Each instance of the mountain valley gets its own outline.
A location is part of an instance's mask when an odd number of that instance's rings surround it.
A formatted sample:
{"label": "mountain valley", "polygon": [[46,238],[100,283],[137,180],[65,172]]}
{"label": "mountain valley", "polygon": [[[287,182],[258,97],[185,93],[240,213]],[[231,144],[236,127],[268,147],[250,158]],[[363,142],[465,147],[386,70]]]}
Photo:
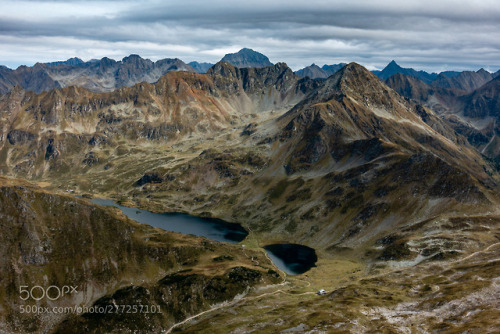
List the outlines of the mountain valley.
{"label": "mountain valley", "polygon": [[[131,56],[110,64],[110,70],[104,70],[102,61],[35,65],[31,71],[45,71],[50,79],[22,88],[17,81],[3,84],[0,105],[1,222],[4,231],[0,331],[68,333],[131,332],[278,333],[329,332],[362,333],[493,332],[499,328],[499,280],[500,198],[498,190],[500,157],[498,85],[500,79],[485,71],[430,76],[417,71],[372,73],[358,63],[343,64],[318,80],[304,73],[294,73],[284,62],[275,64],[245,49],[208,68],[199,63],[188,65],[177,59],[153,62]],[[229,244],[168,232],[132,221],[116,209],[97,206],[87,200],[94,197],[112,199],[121,204],[157,212],[179,212],[241,224],[250,234],[241,244]],[[35,284],[75,284],[83,290],[78,294],[47,306],[136,304],[161,306],[163,314],[131,315],[38,315],[35,322],[29,315],[17,315],[19,286],[29,281]],[[318,257],[317,265],[301,275],[288,276],[273,265],[262,247],[285,242],[313,247]],[[126,69],[128,63],[133,68],[146,67],[141,73]],[[71,71],[84,65],[85,75]],[[326,295],[316,296],[318,289],[326,289]]]}

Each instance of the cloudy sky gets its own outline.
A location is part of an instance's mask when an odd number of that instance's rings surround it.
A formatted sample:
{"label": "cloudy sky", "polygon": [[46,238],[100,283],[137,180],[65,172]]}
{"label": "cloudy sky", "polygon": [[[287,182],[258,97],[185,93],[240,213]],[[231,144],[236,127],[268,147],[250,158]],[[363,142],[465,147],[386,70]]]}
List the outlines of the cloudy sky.
{"label": "cloudy sky", "polygon": [[382,69],[392,58],[403,66],[431,71],[477,69],[483,67],[491,71],[500,70],[500,0],[420,0],[361,0],[339,1],[314,0],[202,1],[195,0],[133,1],[26,1],[0,0],[0,63],[14,68],[22,64],[32,65],[36,62],[63,60],[76,56],[86,60],[107,56],[117,60],[134,53],[153,60],[176,57],[188,62],[193,60],[217,62],[224,54],[248,47],[266,54],[272,62],[284,61],[295,70],[314,63],[321,65],[355,61],[371,69]]}

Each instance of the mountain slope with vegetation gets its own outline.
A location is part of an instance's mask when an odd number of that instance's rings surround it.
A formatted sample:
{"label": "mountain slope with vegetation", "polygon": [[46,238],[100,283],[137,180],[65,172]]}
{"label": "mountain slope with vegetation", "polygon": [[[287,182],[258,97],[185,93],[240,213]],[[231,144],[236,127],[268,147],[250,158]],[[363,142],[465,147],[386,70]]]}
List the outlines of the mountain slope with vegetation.
{"label": "mountain slope with vegetation", "polygon": [[[272,265],[262,252],[244,250],[240,247],[196,237],[171,233],[129,220],[117,211],[90,204],[87,200],[48,192],[22,181],[0,178],[0,222],[2,230],[0,254],[2,259],[0,269],[2,273],[0,330],[4,332],[48,332],[59,322],[64,321],[67,315],[63,313],[20,312],[20,307],[29,308],[91,306],[108,297],[120,294],[122,304],[132,304],[139,295],[149,299],[148,289],[174,289],[177,293],[143,305],[160,307],[162,314],[152,313],[158,320],[148,326],[165,328],[214,304],[229,300],[253,286],[271,284],[279,280],[279,275],[271,270]],[[24,301],[19,297],[24,285],[29,289],[34,286],[75,287],[75,292],[59,298],[51,291],[54,301],[43,298],[39,301],[31,299]],[[197,281],[196,286],[191,285],[181,288],[179,282],[191,279]],[[91,319],[86,322],[91,327],[100,322]],[[199,293],[199,297],[194,300],[189,300],[193,293]],[[212,261],[219,256],[225,257],[226,261]],[[128,295],[123,291],[135,291],[135,296]],[[228,287],[218,294],[221,285]],[[207,289],[213,289],[213,294],[206,294]],[[37,299],[40,291],[35,289]]]}

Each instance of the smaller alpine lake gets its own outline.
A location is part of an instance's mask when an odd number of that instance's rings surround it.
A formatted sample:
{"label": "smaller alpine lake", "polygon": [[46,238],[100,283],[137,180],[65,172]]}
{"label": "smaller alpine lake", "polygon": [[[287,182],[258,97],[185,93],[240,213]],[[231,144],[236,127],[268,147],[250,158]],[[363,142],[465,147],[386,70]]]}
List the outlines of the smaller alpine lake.
{"label": "smaller alpine lake", "polygon": [[315,250],[306,246],[298,244],[271,244],[264,247],[274,264],[284,272],[290,275],[295,275],[304,273],[314,266],[318,259]]}

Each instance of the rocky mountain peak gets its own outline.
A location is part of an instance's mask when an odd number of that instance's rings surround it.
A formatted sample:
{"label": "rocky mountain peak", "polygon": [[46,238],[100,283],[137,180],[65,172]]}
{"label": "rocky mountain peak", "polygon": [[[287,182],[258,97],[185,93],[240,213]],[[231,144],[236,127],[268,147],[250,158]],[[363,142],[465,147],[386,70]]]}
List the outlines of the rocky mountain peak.
{"label": "rocky mountain peak", "polygon": [[284,71],[288,71],[292,72],[291,70],[285,62],[281,62],[277,63],[273,66],[276,70],[281,72]]}
{"label": "rocky mountain peak", "polygon": [[138,55],[136,54],[132,54],[128,56],[123,58],[122,61],[123,64],[130,65],[136,67],[140,67],[142,68],[146,66],[150,66],[154,64],[153,63],[152,61],[148,59],[144,59]]}
{"label": "rocky mountain peak", "polygon": [[317,65],[314,63],[313,62],[310,66],[311,69],[320,70],[322,69]]}
{"label": "rocky mountain peak", "polygon": [[36,71],[42,69],[43,69],[47,66],[45,64],[38,62],[33,66],[33,70]]}
{"label": "rocky mountain peak", "polygon": [[142,60],[142,57],[138,56],[140,55],[134,54],[130,54],[130,55],[123,58],[122,61],[124,62],[133,61]]}
{"label": "rocky mountain peak", "polygon": [[378,78],[364,67],[354,62],[352,62],[345,66],[337,72],[334,76],[330,77],[327,81],[338,82],[339,88],[343,90],[348,89],[353,90],[357,90],[370,87],[373,89],[376,87],[383,85]]}
{"label": "rocky mountain peak", "polygon": [[424,71],[417,71],[411,68],[404,68],[399,65],[393,60],[383,69],[377,75],[380,79],[385,80],[397,73],[401,73],[407,75],[415,77],[427,83],[431,82],[437,77],[437,73],[428,73]]}
{"label": "rocky mountain peak", "polygon": [[74,57],[70,58],[65,61],[58,61],[46,63],[45,64],[49,66],[69,65],[72,66],[77,65],[81,65],[85,63],[83,60],[77,57]]}
{"label": "rocky mountain peak", "polygon": [[107,57],[103,57],[98,63],[103,66],[111,66],[117,62],[113,59]]}
{"label": "rocky mountain peak", "polygon": [[326,78],[329,76],[327,72],[318,66],[314,63],[302,69],[295,72],[298,76],[303,77],[308,77],[312,79],[317,79],[317,78],[321,79]]}
{"label": "rocky mountain peak", "polygon": [[[333,75],[326,79],[318,88],[313,91],[300,103],[293,110],[301,110],[305,106],[320,103],[325,103],[331,101],[339,101],[346,98],[358,101],[359,103],[364,104],[371,102],[378,105],[388,101],[384,101],[390,98],[389,88],[383,84],[377,77],[361,65],[353,62],[345,66]],[[386,99],[381,102],[380,99]]]}
{"label": "rocky mountain peak", "polygon": [[271,66],[251,68],[239,68],[234,66],[229,63],[221,61],[208,70],[207,75],[211,76],[218,87],[223,87],[225,91],[232,93],[236,92],[240,89],[253,93],[260,91],[266,87],[273,87],[279,90],[291,87],[298,79],[291,69],[283,62]]}
{"label": "rocky mountain peak", "polygon": [[217,63],[207,71],[208,76],[209,75],[219,75],[225,77],[237,77],[237,72],[236,67],[229,63],[224,61],[221,61]]}
{"label": "rocky mountain peak", "polygon": [[248,48],[244,48],[239,51],[235,53],[226,54],[221,60],[221,61],[229,63],[237,67],[260,67],[271,66],[273,65],[270,61],[268,57],[260,53]]}
{"label": "rocky mountain peak", "polygon": [[397,64],[395,60],[391,60],[391,62],[385,67],[388,68],[394,68],[401,69],[402,67]]}
{"label": "rocky mountain peak", "polygon": [[321,68],[314,63],[302,69],[295,72],[299,77],[308,77],[312,79],[325,79],[334,74],[347,64],[346,63],[342,63],[330,65],[325,64]]}

